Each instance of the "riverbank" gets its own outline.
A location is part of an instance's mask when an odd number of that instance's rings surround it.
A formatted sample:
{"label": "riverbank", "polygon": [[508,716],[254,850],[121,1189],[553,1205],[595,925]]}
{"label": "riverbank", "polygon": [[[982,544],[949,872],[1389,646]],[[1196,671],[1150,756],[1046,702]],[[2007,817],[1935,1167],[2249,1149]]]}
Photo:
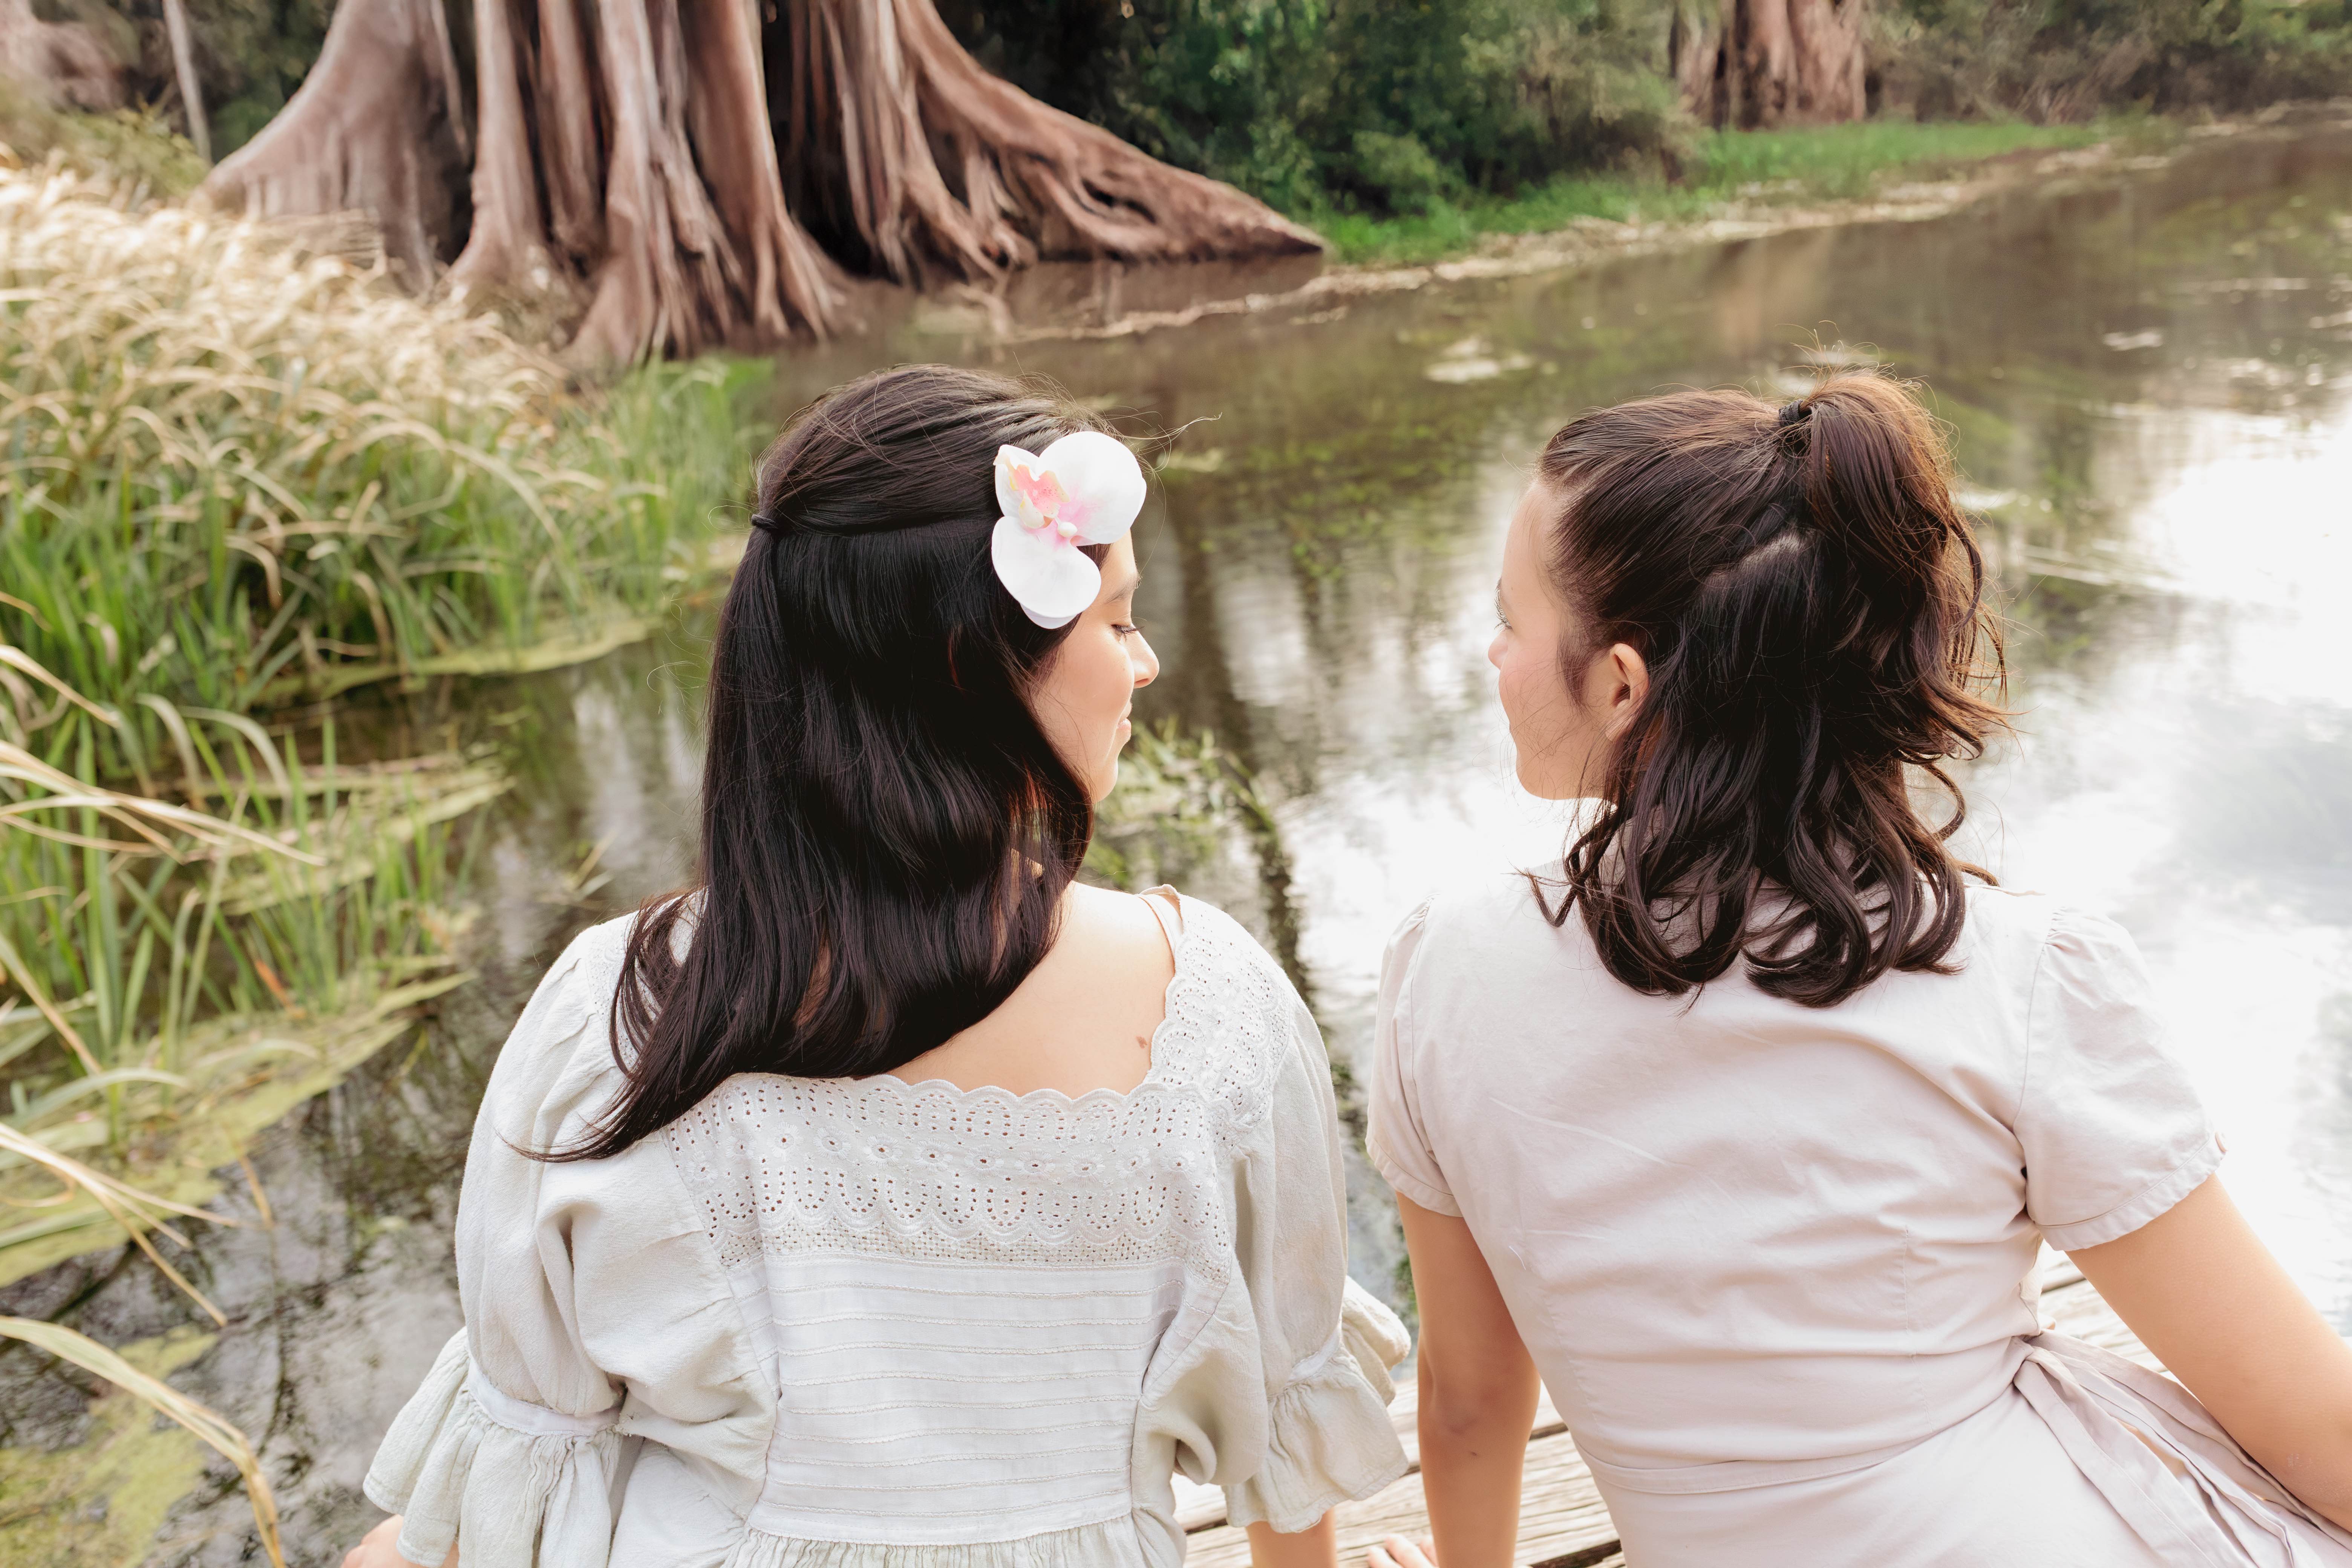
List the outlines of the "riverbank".
{"label": "riverbank", "polygon": [[589,660],[649,635],[688,586],[722,570],[708,548],[748,468],[741,363],[651,366],[590,386],[481,313],[390,289],[364,224],[260,224],[155,201],[143,174],[27,166],[0,156],[0,1284],[154,1229],[214,1202],[260,1131],[428,1020],[440,1000],[469,982],[470,859],[484,814],[524,760],[479,727],[418,733],[337,700],[356,688],[538,671]]}
{"label": "riverbank", "polygon": [[1926,122],[1885,118],[1849,124],[1764,131],[1700,132],[1678,163],[1677,178],[1606,173],[1565,176],[1515,196],[1433,203],[1424,212],[1381,217],[1357,214],[1309,215],[1308,219],[1332,245],[1335,259],[1345,265],[1395,266],[1453,260],[1476,253],[1492,242],[1558,233],[1587,220],[1633,226],[1706,221],[1727,207],[1827,202],[1869,202],[1885,184],[1965,179],[1990,162],[2113,143],[2152,152],[2181,137],[2186,125],[2147,117],[2078,124],[2035,124],[2020,121]]}
{"label": "riverbank", "polygon": [[[1979,126],[1980,157],[1958,159],[1968,142],[1927,126],[1919,138],[1880,124],[1756,134],[1734,169],[1807,171],[1730,184],[1727,195],[1674,195],[1645,184],[1563,186],[1553,206],[1538,198],[1464,216],[1465,248],[1407,266],[1370,262],[1234,268],[1072,268],[1057,279],[1042,268],[1000,289],[955,287],[916,301],[913,321],[917,332],[1011,343],[1128,338],[1191,326],[1218,317],[1251,316],[1318,326],[1335,321],[1357,301],[1441,285],[1536,276],[1791,233],[1873,224],[1929,222],[2023,188],[2061,189],[2165,170],[2193,151],[2220,142],[2284,142],[2352,127],[2352,100],[2278,107],[2250,118],[2191,125],[2145,118],[2076,128]],[[1444,237],[1441,231],[1380,226],[1362,240],[1370,253],[1389,245],[1403,255]],[[1575,205],[1622,205],[1625,218],[1567,213]],[[2038,147],[2027,132],[2057,138]]]}

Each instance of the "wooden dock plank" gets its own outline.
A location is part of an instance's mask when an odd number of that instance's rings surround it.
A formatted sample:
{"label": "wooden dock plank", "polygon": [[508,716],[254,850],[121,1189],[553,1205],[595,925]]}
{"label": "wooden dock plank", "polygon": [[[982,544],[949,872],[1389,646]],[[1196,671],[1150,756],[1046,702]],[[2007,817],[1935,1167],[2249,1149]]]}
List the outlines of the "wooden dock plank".
{"label": "wooden dock plank", "polygon": [[[1517,1560],[1524,1563],[1559,1563],[1561,1568],[1595,1562],[1616,1549],[1616,1531],[1572,1439],[1562,1430],[1530,1442],[1523,1479],[1524,1498]],[[1365,1551],[1392,1533],[1424,1538],[1429,1529],[1421,1477],[1416,1469],[1371,1498],[1339,1508],[1338,1531],[1342,1564],[1361,1563]],[[1194,1532],[1188,1542],[1187,1568],[1244,1568],[1250,1560],[1246,1532],[1235,1527],[1221,1526]]]}
{"label": "wooden dock plank", "polygon": [[[1614,1529],[1594,1482],[1547,1394],[1539,1406],[1527,1458],[1517,1562],[1529,1568],[1624,1568]],[[1342,1568],[1361,1564],[1365,1550],[1391,1533],[1421,1540],[1430,1532],[1418,1464],[1417,1392],[1408,1381],[1391,1411],[1414,1470],[1368,1500],[1339,1506],[1338,1528]],[[2160,1371],[2160,1366],[2064,1257],[2045,1252],[2040,1308],[2042,1319],[2059,1331]],[[1215,1489],[1180,1487],[1180,1509],[1189,1530],[1187,1568],[1247,1568],[1250,1560],[1245,1531],[1225,1525],[1222,1495]]]}

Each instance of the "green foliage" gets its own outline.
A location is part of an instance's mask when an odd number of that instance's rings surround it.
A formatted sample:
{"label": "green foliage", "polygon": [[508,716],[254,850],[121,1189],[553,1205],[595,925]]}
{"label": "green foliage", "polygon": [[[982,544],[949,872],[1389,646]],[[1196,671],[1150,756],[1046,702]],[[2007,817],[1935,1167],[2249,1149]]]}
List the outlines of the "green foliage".
{"label": "green foliage", "polygon": [[719,362],[651,368],[595,395],[568,391],[556,367],[458,306],[405,299],[344,258],[307,254],[272,230],[177,209],[128,213],[70,175],[0,173],[0,641],[13,642],[92,700],[131,716],[105,771],[139,763],[161,741],[137,694],[234,712],[384,678],[488,668],[486,649],[526,668],[547,645],[588,647],[661,610],[678,581],[698,571],[710,506],[740,490],[735,372]]}
{"label": "green foliage", "polygon": [[124,109],[103,114],[53,109],[37,100],[6,78],[0,75],[0,143],[19,161],[39,163],[53,157],[67,167],[86,175],[105,177],[122,186],[160,196],[176,196],[194,190],[208,171],[192,145],[160,118],[143,110]]}
{"label": "green foliage", "polygon": [[[194,65],[216,158],[226,156],[258,132],[292,95],[320,52],[335,0],[186,0]],[[79,23],[100,40],[119,64],[136,117],[151,119],[168,109],[173,128],[184,132],[177,79],[161,0],[37,0],[36,10],[52,19]]]}
{"label": "green foliage", "polygon": [[[256,135],[292,95],[321,49],[334,0],[188,0],[191,32],[196,42],[197,70],[206,100],[215,156],[225,157]],[[131,0],[121,5],[151,27],[160,23],[160,0]]]}
{"label": "green foliage", "polygon": [[1085,862],[1085,873],[1100,883],[1137,892],[1163,883],[1180,885],[1192,881],[1243,837],[1272,833],[1273,820],[1245,765],[1207,731],[1186,733],[1172,720],[1137,731],[1121,763],[1120,784],[1097,809],[1095,834]]}
{"label": "green foliage", "polygon": [[1658,161],[1682,133],[1664,69],[1668,0],[1135,0],[1116,8],[1089,0],[1009,0],[1009,4],[942,7],[982,60],[1039,97],[1107,127],[1156,156],[1232,182],[1293,213],[1429,212],[1439,203],[1478,193],[1509,193],[1570,170]]}
{"label": "green foliage", "polygon": [[2237,111],[2284,100],[2326,97],[2352,90],[2352,0],[1892,0],[1879,11],[1873,65],[1884,100],[1925,118],[2021,113],[2039,121],[2077,120],[2130,106],[2168,113],[2199,110]]}
{"label": "green foliage", "polygon": [[1864,199],[1885,179],[1935,174],[1962,164],[2023,150],[2055,150],[2083,146],[2116,132],[2110,124],[2038,126],[2011,121],[1927,123],[1879,119],[1856,124],[1762,132],[1700,132],[1685,143],[1679,179],[1670,182],[1656,174],[1607,173],[1563,175],[1515,195],[1433,201],[1419,212],[1386,216],[1367,213],[1330,213],[1318,222],[1343,260],[1366,263],[1420,263],[1463,253],[1489,237],[1554,233],[1590,219],[1625,223],[1695,218],[1729,199]]}

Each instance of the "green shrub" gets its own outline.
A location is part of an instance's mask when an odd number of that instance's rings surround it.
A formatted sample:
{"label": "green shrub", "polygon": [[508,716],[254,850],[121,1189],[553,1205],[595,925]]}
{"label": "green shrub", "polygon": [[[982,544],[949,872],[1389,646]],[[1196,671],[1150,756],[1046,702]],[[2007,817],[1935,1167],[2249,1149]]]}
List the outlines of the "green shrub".
{"label": "green shrub", "polygon": [[1670,0],[1132,0],[1118,8],[1091,0],[1008,0],[1004,5],[945,6],[942,11],[982,61],[1036,96],[1109,129],[1157,157],[1230,181],[1295,214],[1360,210],[1422,215],[1474,194],[1511,193],[1570,171],[1657,161],[1684,134],[1664,68]]}
{"label": "green shrub", "polygon": [[1439,163],[1416,136],[1391,134],[1375,131],[1358,131],[1353,137],[1351,171],[1358,187],[1372,195],[1391,211],[1419,216],[1426,214],[1461,183],[1458,174]]}
{"label": "green shrub", "polygon": [[1880,11],[1872,55],[1882,101],[1927,118],[2023,115],[2038,121],[2080,121],[2110,110],[2135,107],[2167,113],[2208,110],[2231,113],[2284,100],[2328,97],[2352,90],[2352,3],[2343,0],[1894,0]]}
{"label": "green shrub", "polygon": [[18,162],[37,163],[52,157],[82,174],[106,177],[118,184],[161,196],[178,196],[194,189],[208,171],[192,145],[160,118],[144,110],[125,108],[108,113],[89,113],[48,107],[4,76],[0,75],[0,142]]}

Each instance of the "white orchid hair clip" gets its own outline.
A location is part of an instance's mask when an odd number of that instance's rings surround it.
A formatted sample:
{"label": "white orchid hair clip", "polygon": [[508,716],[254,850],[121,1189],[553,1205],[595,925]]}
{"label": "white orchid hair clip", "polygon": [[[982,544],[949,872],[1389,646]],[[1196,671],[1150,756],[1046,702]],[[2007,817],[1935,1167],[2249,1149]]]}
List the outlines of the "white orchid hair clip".
{"label": "white orchid hair clip", "polygon": [[1034,623],[1058,629],[1085,611],[1100,593],[1101,571],[1079,546],[1111,543],[1128,533],[1147,498],[1146,481],[1133,452],[1114,437],[1090,429],[1062,437],[1037,455],[1010,445],[999,447],[994,465],[995,491],[1003,512],[992,536],[992,559],[997,576]]}

